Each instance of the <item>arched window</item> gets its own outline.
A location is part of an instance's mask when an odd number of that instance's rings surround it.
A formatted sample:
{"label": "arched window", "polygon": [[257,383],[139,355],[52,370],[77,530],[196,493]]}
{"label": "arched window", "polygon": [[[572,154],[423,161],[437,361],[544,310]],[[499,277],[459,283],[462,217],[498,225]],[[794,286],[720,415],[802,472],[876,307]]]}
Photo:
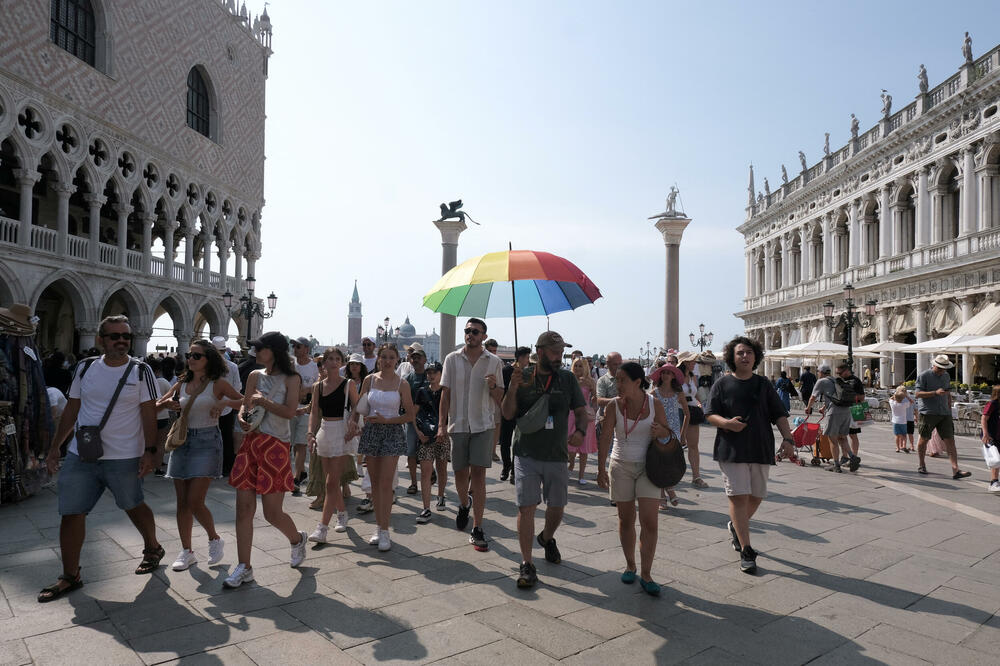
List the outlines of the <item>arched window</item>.
{"label": "arched window", "polygon": [[60,47],[92,66],[96,66],[97,40],[97,29],[94,8],[89,0],[51,0],[50,21],[50,40]]}
{"label": "arched window", "polygon": [[187,81],[187,125],[207,137],[211,138],[211,101],[209,89],[205,79],[197,67],[192,67],[188,74]]}

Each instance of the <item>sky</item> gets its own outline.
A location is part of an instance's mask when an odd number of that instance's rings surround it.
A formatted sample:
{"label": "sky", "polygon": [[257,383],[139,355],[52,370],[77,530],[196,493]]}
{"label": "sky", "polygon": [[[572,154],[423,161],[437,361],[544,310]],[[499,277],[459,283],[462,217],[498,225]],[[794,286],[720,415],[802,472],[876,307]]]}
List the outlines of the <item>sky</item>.
{"label": "sky", "polygon": [[[388,315],[395,326],[408,316],[420,334],[439,327],[439,315],[422,307],[422,299],[441,275],[441,236],[433,224],[440,203],[461,198],[475,221],[459,238],[458,261],[508,247],[552,252],[573,261],[603,292],[597,303],[550,316],[549,325],[587,354],[614,351],[634,357],[640,347],[663,345],[665,249],[649,217],[663,211],[670,186],[678,186],[682,208],[691,219],[680,249],[680,349],[701,322],[716,335],[714,349],[744,328],[737,317],[745,291],[744,238],[734,229],[746,220],[748,165],[753,162],[758,190],[767,176],[774,189],[783,163],[794,178],[801,149],[812,166],[819,160],[826,131],[834,151],[849,138],[850,113],[858,115],[863,133],[881,114],[880,90],[887,87],[898,110],[917,95],[917,67],[926,65],[932,88],[959,69],[964,30],[971,30],[975,57],[1000,42],[1000,6],[995,2],[957,2],[944,12],[938,2],[769,2],[512,1],[500,2],[270,0],[268,8],[274,32],[267,90],[266,160],[262,258],[256,266],[257,294],[277,293],[279,306],[265,327],[331,344],[346,341],[348,302],[357,279],[368,334]],[[530,344],[547,326],[544,316],[518,319],[518,341]],[[489,320],[489,333],[503,344],[513,344],[512,321]]]}

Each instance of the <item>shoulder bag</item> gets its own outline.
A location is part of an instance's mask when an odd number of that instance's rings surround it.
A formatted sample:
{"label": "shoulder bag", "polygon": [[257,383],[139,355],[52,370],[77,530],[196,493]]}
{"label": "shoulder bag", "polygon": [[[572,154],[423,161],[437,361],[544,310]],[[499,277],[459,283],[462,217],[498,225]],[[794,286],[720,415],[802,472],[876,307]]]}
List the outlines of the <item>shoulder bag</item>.
{"label": "shoulder bag", "polygon": [[[197,398],[207,387],[210,382],[206,382],[196,393],[188,395],[188,399],[181,411],[179,418],[174,421],[169,430],[166,438],[164,447],[165,451],[169,452],[173,451],[181,446],[186,442],[188,427],[188,416],[193,404]],[[178,388],[178,402],[184,389],[184,385],[180,384]]]}
{"label": "shoulder bag", "polygon": [[[683,478],[687,467],[681,442],[676,433],[668,442],[662,443],[655,437],[651,438],[645,457],[645,473],[647,477],[656,487],[667,488],[675,486]],[[653,404],[649,408],[653,410]]]}
{"label": "shoulder bag", "polygon": [[[111,413],[132,369],[137,363],[134,359],[130,359],[99,425],[95,426],[76,426],[77,454],[82,462],[92,463],[98,461],[104,454],[101,432],[109,420]],[[81,378],[86,369],[84,368]]]}
{"label": "shoulder bag", "polygon": [[[245,432],[252,432],[258,429],[267,413],[263,406],[259,405],[248,409],[245,406],[242,411],[242,419],[249,424],[250,428]],[[265,397],[270,400],[278,388],[277,383]]]}
{"label": "shoulder bag", "polygon": [[[524,414],[516,419],[516,426],[519,431],[524,434],[530,434],[541,430],[545,425],[550,415],[549,407],[551,387],[555,379],[555,374],[553,373],[543,393]],[[534,381],[534,374],[532,374],[532,381]]]}

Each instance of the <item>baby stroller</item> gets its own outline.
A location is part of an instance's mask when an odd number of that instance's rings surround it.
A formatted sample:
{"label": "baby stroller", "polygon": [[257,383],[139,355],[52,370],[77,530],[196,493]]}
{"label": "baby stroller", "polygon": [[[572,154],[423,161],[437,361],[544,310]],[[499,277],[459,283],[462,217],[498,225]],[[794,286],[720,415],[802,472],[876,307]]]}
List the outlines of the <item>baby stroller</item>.
{"label": "baby stroller", "polygon": [[[797,455],[800,438],[798,434],[804,424],[805,420],[797,416],[793,422],[794,427],[793,432],[793,438],[795,441],[795,449],[790,456],[786,456],[788,460],[800,466],[804,466],[805,462]],[[775,457],[775,461],[776,463],[780,462],[786,458],[780,448]]]}
{"label": "baby stroller", "polygon": [[799,423],[793,431],[796,451],[807,449],[812,456],[810,463],[814,466],[819,466],[823,460],[829,460],[831,456],[831,448],[828,439],[824,442],[825,437],[821,435],[821,423],[824,417],[820,416],[819,420],[814,423],[809,421],[809,417]]}

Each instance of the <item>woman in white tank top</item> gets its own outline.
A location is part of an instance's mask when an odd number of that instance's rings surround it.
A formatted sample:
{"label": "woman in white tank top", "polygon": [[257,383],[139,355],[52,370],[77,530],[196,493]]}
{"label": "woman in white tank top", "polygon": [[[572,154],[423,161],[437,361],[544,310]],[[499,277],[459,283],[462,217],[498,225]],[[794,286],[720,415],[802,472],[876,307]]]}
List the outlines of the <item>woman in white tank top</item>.
{"label": "woman in white tank top", "polygon": [[219,415],[224,407],[240,407],[243,396],[225,380],[226,368],[221,356],[214,346],[208,340],[196,340],[191,345],[187,354],[187,372],[157,403],[157,407],[177,411],[188,409],[186,442],[170,453],[166,476],[174,481],[177,506],[176,517],[182,548],[171,568],[176,571],[185,570],[198,560],[192,548],[192,534],[193,520],[197,519],[208,535],[209,564],[216,564],[223,556],[223,541],[216,531],[212,514],[205,504],[207,490],[212,480],[222,476],[223,444],[218,422]]}
{"label": "woman in white tank top", "polygon": [[[635,543],[636,539],[635,522],[637,512],[641,530],[639,535],[641,572],[638,579],[643,590],[654,597],[660,593],[660,586],[652,580],[651,571],[658,534],[658,516],[660,489],[649,480],[645,473],[645,456],[652,438],[662,439],[677,436],[669,430],[662,403],[645,392],[649,385],[640,366],[632,361],[622,365],[616,373],[618,396],[605,408],[598,450],[598,485],[603,488],[610,488],[612,500],[618,509],[620,540],[627,567],[621,576],[622,583],[630,584],[636,581]],[[604,469],[612,438],[614,443],[609,472]]]}

